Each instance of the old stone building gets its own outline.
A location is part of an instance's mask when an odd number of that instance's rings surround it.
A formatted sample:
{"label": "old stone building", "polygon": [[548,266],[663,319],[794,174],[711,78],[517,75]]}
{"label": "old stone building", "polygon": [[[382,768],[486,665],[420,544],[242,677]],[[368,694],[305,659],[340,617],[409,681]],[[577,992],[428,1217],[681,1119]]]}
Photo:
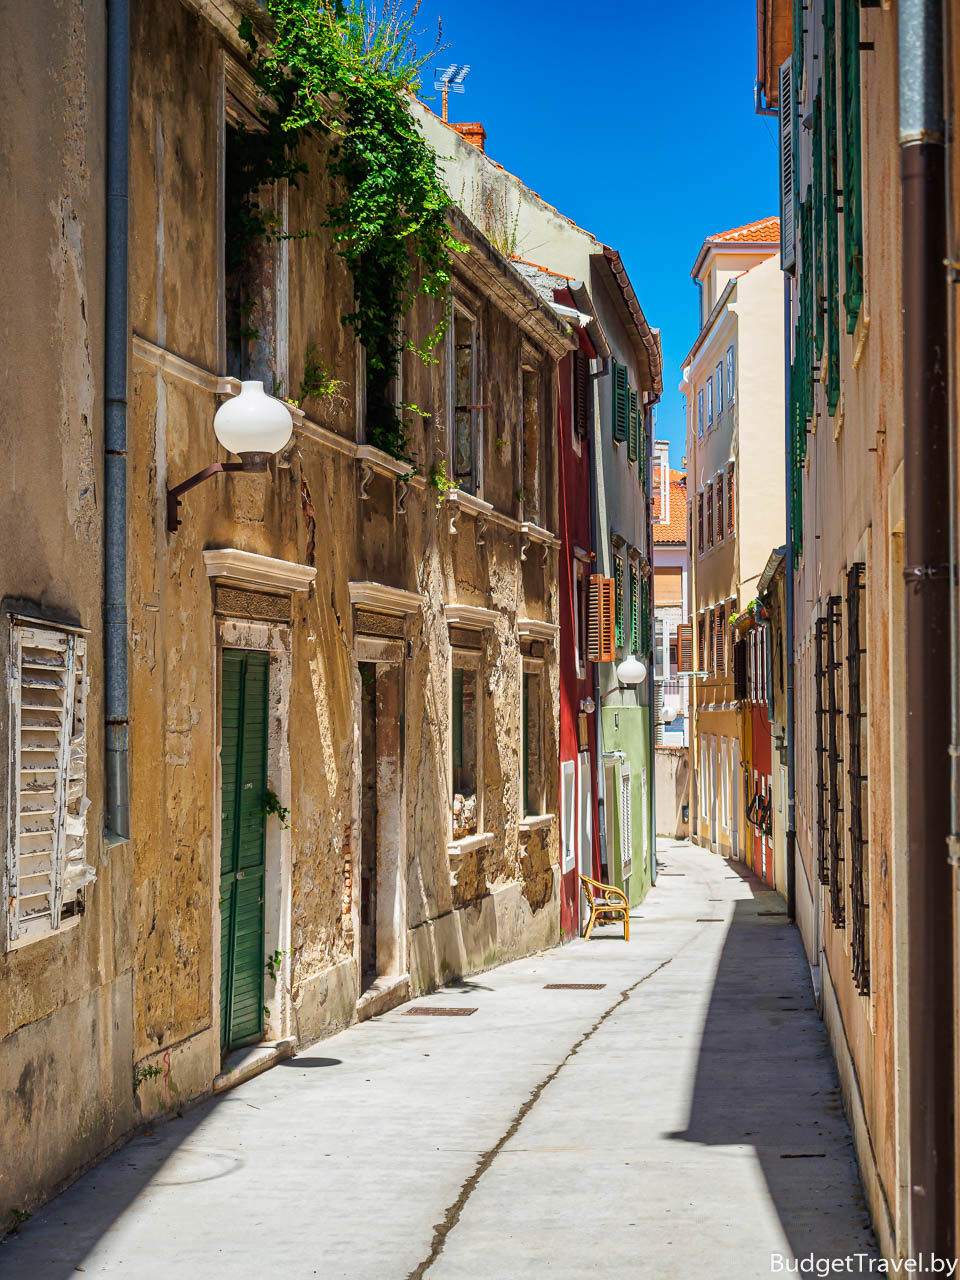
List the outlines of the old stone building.
{"label": "old stone building", "polygon": [[[451,228],[466,250],[455,255],[449,326],[432,364],[405,351],[395,399],[407,405],[409,462],[377,449],[367,438],[364,352],[340,317],[352,307],[352,282],[317,214],[331,194],[324,144],[311,144],[300,183],[263,188],[258,196],[282,234],[234,252],[229,154],[267,110],[246,69],[237,7],[191,0],[149,0],[133,8],[126,66],[126,32],[83,5],[51,44],[38,11],[33,40],[4,40],[3,65],[22,90],[8,176],[18,173],[18,218],[4,244],[8,278],[31,262],[30,295],[2,342],[21,351],[10,403],[18,417],[12,502],[4,502],[3,651],[24,688],[21,703],[0,712],[11,781],[5,875],[10,906],[0,961],[0,1145],[23,1156],[0,1173],[0,1214],[26,1210],[143,1121],[231,1082],[233,1048],[260,1045],[256,1065],[454,977],[553,944],[559,937],[556,364],[574,345],[567,326],[461,212],[451,211]],[[227,471],[212,419],[244,382],[292,399],[293,436],[262,472]],[[410,345],[421,344],[442,317],[445,300],[422,300],[403,322]],[[116,647],[105,706],[100,616],[103,593]],[[41,137],[53,139],[60,164],[37,169],[26,157]],[[100,262],[117,297],[105,346]],[[130,105],[104,138],[106,63],[113,102]],[[170,503],[167,492],[207,469],[208,477]],[[38,799],[46,772],[57,778],[49,807]],[[119,185],[129,141],[129,205]],[[51,90],[66,73],[70,93]]]}

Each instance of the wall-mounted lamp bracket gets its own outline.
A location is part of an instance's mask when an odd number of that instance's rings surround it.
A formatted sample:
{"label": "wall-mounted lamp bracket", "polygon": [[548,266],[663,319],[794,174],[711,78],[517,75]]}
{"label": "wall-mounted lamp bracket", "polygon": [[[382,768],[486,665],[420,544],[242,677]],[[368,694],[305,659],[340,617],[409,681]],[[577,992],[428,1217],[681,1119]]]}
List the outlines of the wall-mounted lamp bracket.
{"label": "wall-mounted lamp bracket", "polygon": [[249,452],[240,455],[240,462],[218,462],[211,464],[186,480],[167,489],[167,524],[168,532],[175,533],[182,523],[179,516],[180,499],[183,494],[216,474],[230,472],[265,473],[268,468],[270,453]]}

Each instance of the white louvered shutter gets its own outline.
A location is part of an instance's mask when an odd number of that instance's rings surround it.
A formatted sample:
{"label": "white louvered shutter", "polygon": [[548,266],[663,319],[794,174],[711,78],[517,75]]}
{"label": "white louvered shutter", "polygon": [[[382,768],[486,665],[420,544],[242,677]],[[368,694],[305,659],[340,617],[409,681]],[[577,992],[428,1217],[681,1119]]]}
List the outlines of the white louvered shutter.
{"label": "white louvered shutter", "polygon": [[780,209],[781,269],[786,272],[795,270],[796,261],[796,237],[794,195],[795,187],[795,157],[793,153],[793,67],[792,58],[788,58],[779,68],[780,175]]}
{"label": "white louvered shutter", "polygon": [[632,864],[632,811],[631,788],[631,773],[629,763],[625,761],[621,764],[620,827],[621,851],[621,874],[624,879],[631,874]]}
{"label": "white louvered shutter", "polygon": [[10,942],[58,929],[62,918],[75,912],[78,892],[95,874],[86,857],[86,710],[87,698],[86,639],[80,634],[44,625],[16,622],[11,625],[10,718],[11,809],[7,861],[7,935]]}

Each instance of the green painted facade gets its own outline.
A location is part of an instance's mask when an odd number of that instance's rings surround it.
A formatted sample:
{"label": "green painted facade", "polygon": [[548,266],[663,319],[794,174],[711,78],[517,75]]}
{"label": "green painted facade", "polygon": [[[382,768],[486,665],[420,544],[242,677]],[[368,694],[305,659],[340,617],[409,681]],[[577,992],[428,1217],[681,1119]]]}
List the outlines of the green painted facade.
{"label": "green painted facade", "polygon": [[[645,705],[605,705],[602,716],[605,780],[611,776],[609,766],[613,765],[614,793],[605,791],[608,836],[607,856],[610,881],[626,891],[631,905],[641,902],[651,886],[653,866],[653,795],[650,738],[649,707]],[[629,877],[623,876],[622,857],[620,790],[623,766],[629,762],[631,804],[632,852]],[[633,698],[628,692],[623,698]]]}

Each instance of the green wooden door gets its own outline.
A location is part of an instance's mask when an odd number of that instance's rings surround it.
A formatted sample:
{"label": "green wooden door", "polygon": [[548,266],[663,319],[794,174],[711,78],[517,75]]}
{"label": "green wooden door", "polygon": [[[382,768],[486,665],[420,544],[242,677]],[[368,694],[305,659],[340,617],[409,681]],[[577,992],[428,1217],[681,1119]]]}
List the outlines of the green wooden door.
{"label": "green wooden door", "polygon": [[224,1051],[262,1039],[263,1022],[265,833],[265,801],[267,754],[269,655],[260,651],[224,650],[222,656],[221,699],[221,767],[222,813],[220,870],[221,936],[221,1046]]}

